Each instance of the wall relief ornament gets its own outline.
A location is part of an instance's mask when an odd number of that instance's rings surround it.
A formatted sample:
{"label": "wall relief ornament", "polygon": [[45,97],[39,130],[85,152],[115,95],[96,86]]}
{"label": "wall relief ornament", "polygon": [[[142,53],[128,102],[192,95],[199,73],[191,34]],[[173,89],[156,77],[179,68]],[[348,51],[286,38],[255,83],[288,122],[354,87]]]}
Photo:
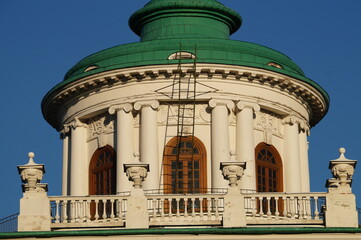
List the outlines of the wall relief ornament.
{"label": "wall relief ornament", "polygon": [[255,129],[263,131],[264,135],[264,141],[268,144],[272,144],[272,136],[274,135],[279,137],[283,137],[283,128],[282,121],[281,117],[276,114],[273,113],[265,110],[262,110],[258,112],[255,112],[256,117],[254,121],[254,127]]}
{"label": "wall relief ornament", "polygon": [[124,164],[124,170],[129,180],[133,182],[133,187],[136,189],[140,189],[142,185],[142,183],[147,176],[147,174],[149,171],[149,164]]}
{"label": "wall relief ornament", "polygon": [[[170,105],[161,105],[159,109],[158,116],[158,124],[163,125],[167,124],[167,119],[169,119],[168,123],[172,125],[173,125],[177,124],[178,118],[178,106],[177,104],[174,104]],[[195,107],[195,123],[198,124],[209,124],[211,119],[210,115],[210,111],[207,106],[206,104],[197,104]],[[182,112],[179,114],[183,115],[189,118],[184,118],[184,125],[187,125],[192,124],[193,109],[193,105],[192,104],[188,104],[186,105],[185,105],[183,111],[181,107]]]}
{"label": "wall relief ornament", "polygon": [[229,186],[232,187],[237,187],[239,181],[243,175],[246,168],[246,163],[244,162],[222,162],[220,166],[224,179],[228,180],[229,182]]}
{"label": "wall relief ornament", "polygon": [[97,137],[98,144],[98,148],[103,147],[108,144],[107,143],[107,135],[114,132],[114,115],[111,115],[107,113],[99,115],[93,118],[88,121],[88,141],[92,140]]}

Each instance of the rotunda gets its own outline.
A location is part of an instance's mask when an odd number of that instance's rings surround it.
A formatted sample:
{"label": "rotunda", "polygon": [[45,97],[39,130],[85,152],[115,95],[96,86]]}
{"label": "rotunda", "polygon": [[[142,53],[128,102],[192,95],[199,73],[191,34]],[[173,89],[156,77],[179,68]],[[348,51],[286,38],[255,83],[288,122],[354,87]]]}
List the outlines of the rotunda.
{"label": "rotunda", "polygon": [[242,21],[240,15],[215,0],[152,0],[129,18],[129,24],[132,30],[140,36],[140,42],[116,46],[91,55],[81,60],[66,73],[64,80],[49,91],[42,101],[42,112],[48,123],[61,133],[63,141],[63,167],[62,194],[76,196],[120,194],[129,191],[132,187],[124,172],[124,164],[137,163],[149,163],[149,173],[143,185],[144,190],[159,190],[166,193],[198,193],[226,188],[228,182],[223,179],[220,168],[221,162],[246,162],[245,173],[239,185],[243,191],[276,192],[309,192],[308,147],[307,136],[311,128],[319,122],[328,111],[329,97],[319,85],[305,76],[302,70],[287,56],[272,49],[252,43],[230,40],[230,35],[240,28]]}

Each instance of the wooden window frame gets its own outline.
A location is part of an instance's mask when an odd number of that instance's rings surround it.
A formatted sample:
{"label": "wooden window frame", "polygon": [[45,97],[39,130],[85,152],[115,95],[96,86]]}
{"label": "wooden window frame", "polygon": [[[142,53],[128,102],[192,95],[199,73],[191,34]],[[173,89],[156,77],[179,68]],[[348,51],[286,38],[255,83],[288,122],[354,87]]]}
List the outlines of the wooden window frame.
{"label": "wooden window frame", "polygon": [[[198,148],[199,154],[193,154],[193,160],[199,160],[199,189],[198,187],[200,193],[205,192],[207,188],[207,159],[206,150],[204,145],[201,140],[196,137],[190,136],[186,137],[182,137],[182,142],[186,142],[193,141],[194,147]],[[172,153],[173,149],[177,146],[179,137],[174,137],[168,142],[164,152],[164,162],[163,166],[164,170],[163,177],[163,184],[165,193],[174,193],[172,188],[167,188],[168,186],[172,186],[172,165],[171,167],[172,162],[176,157]],[[184,162],[188,162],[188,160],[192,158],[192,154],[181,154],[180,161]],[[185,194],[189,192],[188,188],[184,188],[183,187],[184,192],[178,192]],[[184,179],[187,179],[187,173],[183,173]],[[188,183],[186,183],[187,187],[188,187]]]}

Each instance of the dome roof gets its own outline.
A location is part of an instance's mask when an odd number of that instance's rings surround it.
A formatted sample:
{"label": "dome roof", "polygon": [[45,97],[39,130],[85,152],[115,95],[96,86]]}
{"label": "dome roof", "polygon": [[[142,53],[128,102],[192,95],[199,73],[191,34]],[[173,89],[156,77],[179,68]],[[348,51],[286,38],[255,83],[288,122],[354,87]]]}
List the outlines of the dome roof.
{"label": "dome roof", "polygon": [[242,22],[241,16],[236,12],[226,7],[216,0],[152,0],[141,9],[134,13],[129,20],[129,24],[132,30],[140,36],[140,42],[116,46],[91,55],[81,60],[65,74],[64,80],[48,92],[43,101],[50,95],[71,83],[88,76],[99,73],[117,69],[141,66],[177,64],[178,60],[172,60],[168,57],[176,52],[183,51],[189,52],[197,55],[197,63],[225,64],[258,68],[280,73],[306,82],[318,90],[325,99],[328,105],[329,99],[328,94],[316,83],[306,77],[300,67],[295,64],[289,57],[273,49],[253,43],[231,40],[229,38],[231,34],[238,30]]}

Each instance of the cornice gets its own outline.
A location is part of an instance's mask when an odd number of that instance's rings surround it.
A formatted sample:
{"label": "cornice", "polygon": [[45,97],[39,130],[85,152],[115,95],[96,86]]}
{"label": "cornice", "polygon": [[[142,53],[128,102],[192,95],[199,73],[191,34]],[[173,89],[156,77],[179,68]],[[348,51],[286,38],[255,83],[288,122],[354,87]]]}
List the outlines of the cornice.
{"label": "cornice", "polygon": [[[328,99],[323,96],[319,91],[309,84],[297,79],[266,70],[247,67],[213,64],[198,64],[197,69],[196,76],[211,79],[217,79],[239,81],[247,82],[251,84],[255,84],[285,92],[297,99],[308,104],[311,110],[310,125],[313,126],[319,122],[327,112],[328,108]],[[190,65],[188,70],[186,65],[180,73],[176,68],[177,65],[160,65],[156,66],[150,66],[133,69],[122,69],[101,73],[84,78],[72,83],[48,96],[44,100],[42,106],[43,114],[47,121],[54,127],[58,129],[60,128],[55,117],[58,110],[62,105],[67,103],[68,101],[86,93],[88,94],[98,91],[103,88],[108,88],[115,85],[122,85],[145,81],[172,79],[176,74],[185,74],[193,70]]]}

